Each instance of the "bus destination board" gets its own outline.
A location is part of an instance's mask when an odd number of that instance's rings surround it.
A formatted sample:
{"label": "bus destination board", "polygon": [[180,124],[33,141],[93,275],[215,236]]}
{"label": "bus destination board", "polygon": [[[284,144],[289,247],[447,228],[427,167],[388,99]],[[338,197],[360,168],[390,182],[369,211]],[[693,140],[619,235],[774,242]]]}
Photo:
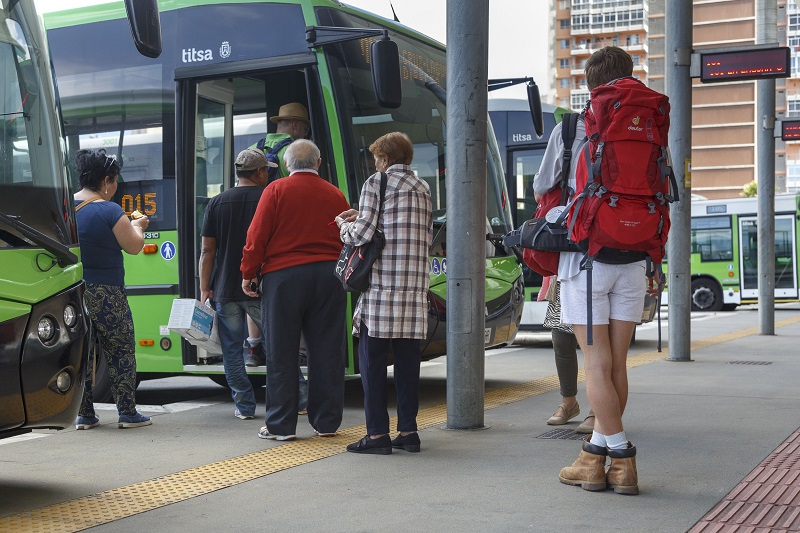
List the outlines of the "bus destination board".
{"label": "bus destination board", "polygon": [[703,83],[713,82],[755,80],[789,77],[791,73],[790,64],[790,49],[786,47],[778,47],[776,48],[754,48],[756,49],[704,53],[700,51],[701,68],[700,77]]}
{"label": "bus destination board", "polygon": [[790,140],[800,140],[800,119],[792,120],[785,119],[781,121],[781,139],[785,141]]}

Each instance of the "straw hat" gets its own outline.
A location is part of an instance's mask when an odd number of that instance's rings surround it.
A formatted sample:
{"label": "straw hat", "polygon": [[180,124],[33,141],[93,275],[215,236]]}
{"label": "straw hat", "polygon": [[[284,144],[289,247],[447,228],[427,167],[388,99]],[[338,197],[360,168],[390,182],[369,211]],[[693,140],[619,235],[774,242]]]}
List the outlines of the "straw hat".
{"label": "straw hat", "polygon": [[308,110],[303,104],[294,102],[280,106],[278,115],[270,118],[273,123],[277,123],[281,120],[298,120],[303,121],[306,125],[310,125]]}

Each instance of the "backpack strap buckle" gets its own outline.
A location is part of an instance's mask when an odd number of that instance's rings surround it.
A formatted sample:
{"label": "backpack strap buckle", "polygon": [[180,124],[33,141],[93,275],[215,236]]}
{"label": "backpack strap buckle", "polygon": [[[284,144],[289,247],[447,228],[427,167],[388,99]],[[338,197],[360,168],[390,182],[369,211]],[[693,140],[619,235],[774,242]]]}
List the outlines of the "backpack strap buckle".
{"label": "backpack strap buckle", "polygon": [[615,195],[611,195],[613,196],[610,196],[609,207],[617,207],[617,203],[619,199],[619,197]]}
{"label": "backpack strap buckle", "polygon": [[655,206],[655,202],[648,202],[648,204],[647,205],[649,209],[648,214],[654,214],[656,213]]}

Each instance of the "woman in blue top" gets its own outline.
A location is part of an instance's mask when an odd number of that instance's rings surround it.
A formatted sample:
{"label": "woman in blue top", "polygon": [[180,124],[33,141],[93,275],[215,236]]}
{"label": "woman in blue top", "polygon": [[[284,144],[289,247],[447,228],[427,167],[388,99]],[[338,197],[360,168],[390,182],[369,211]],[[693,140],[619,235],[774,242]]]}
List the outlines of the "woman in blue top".
{"label": "woman in blue top", "polygon": [[[122,250],[133,255],[138,254],[144,246],[144,232],[150,221],[145,215],[130,221],[120,206],[109,201],[116,192],[121,165],[114,156],[109,156],[102,150],[79,150],[76,155],[76,167],[80,175],[79,180],[82,189],[74,195],[82,261],[86,286],[85,301],[93,329],[96,333],[103,355],[106,359],[114,398],[119,413],[118,428],[129,428],[151,425],[150,418],[137,412],[135,401],[136,376],[134,331],[132,317],[124,287],[124,272]],[[100,422],[94,411],[91,385],[92,367],[90,363],[87,373],[86,387],[76,424],[77,431],[96,427]]]}

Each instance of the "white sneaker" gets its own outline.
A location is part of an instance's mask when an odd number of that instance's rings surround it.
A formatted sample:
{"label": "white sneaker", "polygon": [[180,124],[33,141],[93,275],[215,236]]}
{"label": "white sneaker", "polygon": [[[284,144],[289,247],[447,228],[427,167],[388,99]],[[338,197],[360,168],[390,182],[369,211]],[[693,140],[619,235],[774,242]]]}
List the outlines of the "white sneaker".
{"label": "white sneaker", "polygon": [[262,439],[274,440],[281,441],[291,441],[296,439],[296,435],[276,435],[269,433],[267,426],[263,426],[258,433],[258,437]]}

